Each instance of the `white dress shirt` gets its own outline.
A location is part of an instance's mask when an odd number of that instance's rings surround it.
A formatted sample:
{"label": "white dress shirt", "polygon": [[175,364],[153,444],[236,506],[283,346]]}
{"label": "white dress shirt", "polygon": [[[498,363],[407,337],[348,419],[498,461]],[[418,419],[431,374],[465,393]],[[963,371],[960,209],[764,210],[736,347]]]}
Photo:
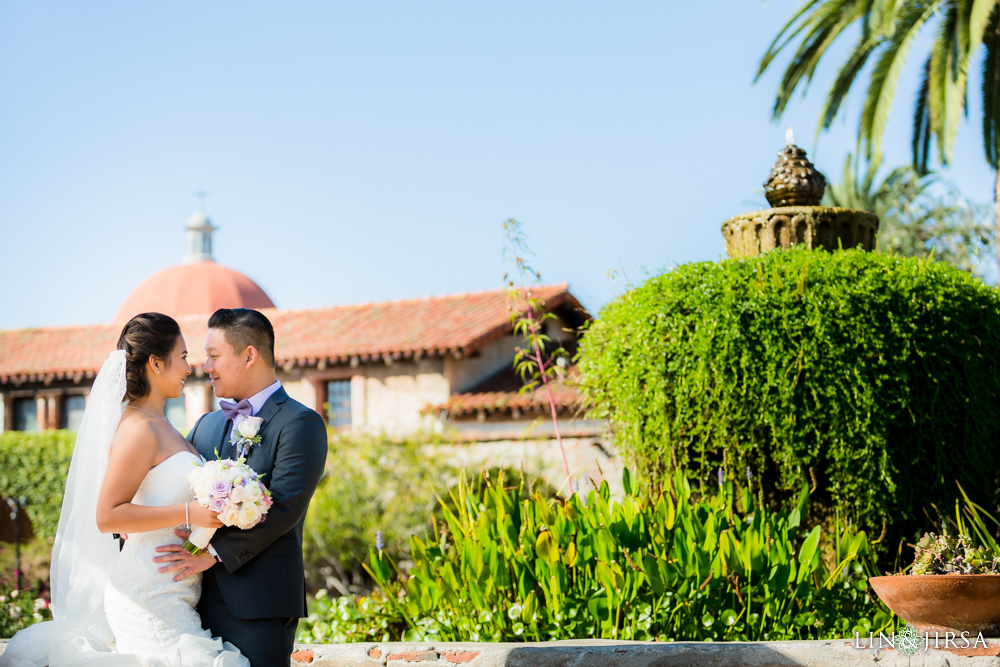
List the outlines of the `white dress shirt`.
{"label": "white dress shirt", "polygon": [[[247,399],[251,406],[252,410],[251,415],[256,416],[270,396],[282,387],[280,381],[276,381],[256,394]],[[233,427],[231,433],[231,441],[236,439],[237,434],[237,428],[247,418],[243,415],[237,415],[233,421]]]}

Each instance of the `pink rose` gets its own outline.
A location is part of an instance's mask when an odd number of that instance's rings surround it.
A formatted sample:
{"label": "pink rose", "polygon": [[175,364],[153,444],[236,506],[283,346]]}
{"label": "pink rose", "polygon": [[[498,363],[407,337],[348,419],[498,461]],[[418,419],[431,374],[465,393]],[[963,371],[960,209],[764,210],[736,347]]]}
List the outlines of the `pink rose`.
{"label": "pink rose", "polygon": [[210,492],[213,497],[218,498],[223,498],[229,495],[233,485],[227,481],[219,479],[212,483]]}
{"label": "pink rose", "polygon": [[211,500],[209,504],[209,508],[213,511],[217,513],[221,512],[226,508],[227,504],[227,499],[224,497],[216,497]]}

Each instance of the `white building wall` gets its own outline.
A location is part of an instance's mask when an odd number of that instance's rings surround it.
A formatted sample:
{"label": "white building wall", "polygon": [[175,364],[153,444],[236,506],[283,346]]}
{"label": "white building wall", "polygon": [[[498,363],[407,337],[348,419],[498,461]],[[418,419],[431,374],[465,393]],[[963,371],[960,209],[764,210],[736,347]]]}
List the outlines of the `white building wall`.
{"label": "white building wall", "polygon": [[316,409],[317,403],[316,389],[312,381],[305,377],[298,377],[294,379],[282,379],[279,372],[279,379],[282,383],[282,386],[290,397],[308,407]]}
{"label": "white building wall", "polygon": [[[388,365],[370,364],[363,368],[363,380],[352,381],[352,404],[355,400],[356,394],[361,396],[363,414],[360,422],[365,430],[382,432],[392,435],[402,435],[416,431],[439,428],[439,422],[435,416],[422,416],[421,412],[427,404],[438,404],[446,402],[450,393],[450,385],[443,372],[443,363],[441,359],[425,359],[416,361],[398,362]],[[356,412],[352,409],[352,422]]]}

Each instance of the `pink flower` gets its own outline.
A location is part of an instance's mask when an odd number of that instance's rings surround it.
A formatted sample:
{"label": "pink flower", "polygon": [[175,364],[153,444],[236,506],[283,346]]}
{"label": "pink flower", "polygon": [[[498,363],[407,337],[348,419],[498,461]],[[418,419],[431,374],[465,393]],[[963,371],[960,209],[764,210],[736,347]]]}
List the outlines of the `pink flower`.
{"label": "pink flower", "polygon": [[211,490],[211,495],[216,498],[223,498],[229,495],[233,485],[230,482],[223,480],[217,480],[212,483]]}
{"label": "pink flower", "polygon": [[226,497],[216,497],[211,500],[209,504],[209,508],[216,513],[220,512],[225,509],[227,505],[227,501]]}

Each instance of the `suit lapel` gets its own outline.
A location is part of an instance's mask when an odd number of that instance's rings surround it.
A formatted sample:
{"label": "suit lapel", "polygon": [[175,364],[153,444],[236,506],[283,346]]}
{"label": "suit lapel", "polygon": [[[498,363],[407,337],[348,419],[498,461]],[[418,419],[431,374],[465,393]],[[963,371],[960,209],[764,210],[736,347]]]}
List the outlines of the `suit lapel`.
{"label": "suit lapel", "polygon": [[[217,449],[221,458],[233,458],[234,451],[231,442],[232,421],[224,417],[220,420],[222,423],[220,431],[216,433],[213,441],[214,445],[213,449]],[[213,457],[216,451],[213,451]]]}
{"label": "suit lapel", "polygon": [[[208,452],[203,452],[208,460],[214,460],[216,449],[221,458],[230,458],[235,460],[237,453],[231,441],[232,427],[232,421],[225,419],[224,415],[219,410],[219,418],[209,437]],[[289,398],[284,388],[280,388],[269,397],[256,416],[263,419],[260,431],[262,442],[258,447],[262,447],[268,438],[267,425],[280,410],[283,403]]]}
{"label": "suit lapel", "polygon": [[267,400],[256,416],[260,417],[263,421],[261,425],[260,432],[262,439],[261,445],[263,445],[263,440],[269,436],[266,431],[268,424],[271,420],[280,410],[282,404],[289,398],[283,387],[279,387]]}

